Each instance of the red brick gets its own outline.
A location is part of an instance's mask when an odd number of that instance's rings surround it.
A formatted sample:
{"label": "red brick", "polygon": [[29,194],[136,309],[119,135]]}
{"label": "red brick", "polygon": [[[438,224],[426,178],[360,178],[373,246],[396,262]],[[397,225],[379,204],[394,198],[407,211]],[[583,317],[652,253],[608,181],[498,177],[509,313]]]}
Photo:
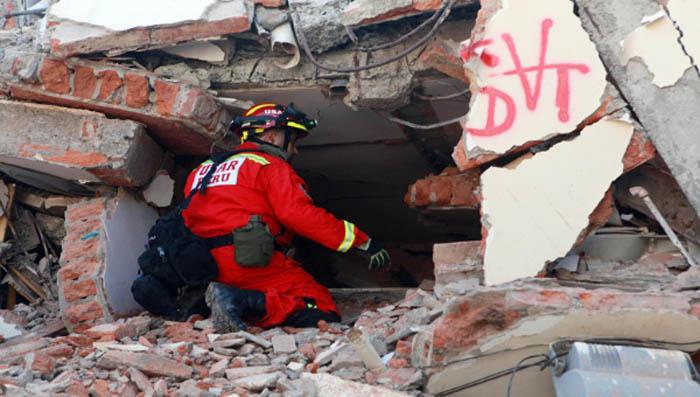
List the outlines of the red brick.
{"label": "red brick", "polygon": [[[101,245],[99,238],[89,239],[91,240],[71,242],[64,240],[63,248],[64,250],[61,256],[61,262],[63,267],[73,266],[80,262],[95,262],[102,263],[103,253],[100,249]],[[81,270],[85,270],[87,266],[94,266],[92,265],[80,265]],[[89,274],[93,274],[91,270]],[[74,279],[76,277],[68,277]]]}
{"label": "red brick", "polygon": [[95,259],[86,259],[84,260],[78,261],[65,265],[59,269],[58,274],[59,279],[64,283],[70,280],[76,280],[85,276],[97,276],[102,265],[102,261]]}
{"label": "red brick", "polygon": [[62,284],[64,298],[67,302],[71,302],[90,296],[95,296],[97,293],[97,288],[95,283],[90,277],[81,281],[73,282],[66,282]]}
{"label": "red brick", "polygon": [[77,382],[79,383],[74,383],[69,386],[66,390],[66,394],[69,396],[74,397],[89,397],[89,392],[87,388],[81,383]]}
{"label": "red brick", "polygon": [[74,352],[74,348],[66,344],[62,343],[58,343],[56,344],[41,350],[50,356],[54,358],[71,358]]}
{"label": "red brick", "polygon": [[134,108],[142,108],[149,103],[149,89],[148,80],[143,76],[132,73],[125,73],[126,93],[126,97],[125,102],[127,106]]}
{"label": "red brick", "polygon": [[504,330],[521,317],[518,311],[506,309],[505,292],[494,292],[475,296],[471,301],[463,301],[448,308],[449,311],[435,322],[433,348],[446,352],[454,349],[465,350],[475,345],[483,337]]}
{"label": "red brick", "polygon": [[635,130],[633,134],[629,145],[623,158],[623,172],[627,172],[654,158],[656,155],[656,151],[655,147],[649,138],[642,131]]}
{"label": "red brick", "polygon": [[160,80],[156,80],[154,87],[156,95],[156,108],[158,113],[165,115],[174,115],[174,106],[177,101],[178,94],[180,90],[180,86],[178,84],[170,83]]}
{"label": "red brick", "polygon": [[105,208],[106,199],[101,198],[82,202],[68,207],[66,214],[66,222],[70,223],[91,217],[100,217]]}
{"label": "red brick", "polygon": [[83,66],[75,66],[74,83],[74,88],[73,95],[87,99],[91,99],[94,97],[95,89],[97,85],[97,79],[92,68]]}
{"label": "red brick", "polygon": [[100,85],[100,89],[98,97],[101,100],[107,101],[115,103],[120,103],[121,99],[115,94],[119,88],[123,86],[123,82],[117,71],[113,70],[105,70],[98,73]]}
{"label": "red brick", "polygon": [[396,357],[403,358],[409,357],[411,356],[412,348],[412,341],[408,341],[400,340],[397,342],[395,351]]}
{"label": "red brick", "polygon": [[180,322],[178,323],[174,323],[168,326],[165,331],[165,336],[169,338],[171,342],[178,342],[182,341],[195,342],[206,342],[206,337],[204,333],[194,329],[192,323],[186,322]]}
{"label": "red brick", "polygon": [[215,100],[198,89],[191,89],[186,93],[184,102],[177,111],[177,115],[180,117],[193,119],[199,123],[209,127],[218,122],[219,106]]}
{"label": "red brick", "polygon": [[41,373],[42,377],[49,378],[53,375],[55,368],[55,359],[44,351],[37,351],[34,356],[34,360],[32,363],[32,370]]}
{"label": "red brick", "polygon": [[392,358],[389,362],[388,364],[389,368],[397,369],[400,368],[404,368],[409,367],[409,365],[408,361],[404,358]]}
{"label": "red brick", "polygon": [[464,70],[463,62],[459,54],[459,45],[456,43],[452,46],[446,41],[438,39],[430,44],[422,53],[420,57],[420,61],[433,68],[449,76],[467,83],[469,82]]}
{"label": "red brick", "polygon": [[113,396],[109,389],[109,382],[105,380],[99,379],[94,381],[92,386],[91,386],[89,394],[94,397],[109,397]]}
{"label": "red brick", "polygon": [[39,70],[39,75],[45,89],[51,92],[59,94],[69,94],[71,89],[70,84],[70,72],[67,66],[62,61],[45,58]]}
{"label": "red brick", "polygon": [[104,314],[102,309],[98,302],[93,300],[83,303],[74,304],[65,309],[64,312],[69,322],[75,324],[91,320],[96,320],[102,318]]}
{"label": "red brick", "polygon": [[423,11],[430,10],[436,10],[440,8],[442,4],[442,0],[413,0],[413,8],[417,10]]}
{"label": "red brick", "polygon": [[124,323],[110,323],[106,324],[99,324],[85,331],[84,334],[94,339],[113,340],[119,340],[125,337],[133,337],[136,333],[135,326]]}

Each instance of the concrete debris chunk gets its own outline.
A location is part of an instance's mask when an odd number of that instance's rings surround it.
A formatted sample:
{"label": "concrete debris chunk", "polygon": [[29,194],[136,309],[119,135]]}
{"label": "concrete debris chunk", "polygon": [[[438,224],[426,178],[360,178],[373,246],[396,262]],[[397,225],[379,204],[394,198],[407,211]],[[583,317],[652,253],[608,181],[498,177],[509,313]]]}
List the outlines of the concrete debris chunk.
{"label": "concrete debris chunk", "polygon": [[48,12],[51,47],[52,54],[63,57],[96,52],[107,52],[114,55],[134,50],[165,47],[170,44],[246,31],[250,28],[250,15],[244,0],[211,0],[200,2],[179,1],[175,3],[163,0],[140,2],[135,0],[119,1],[102,1],[86,8],[80,0],[61,0],[52,6]]}
{"label": "concrete debris chunk", "polygon": [[163,151],[150,137],[142,125],[130,120],[107,119],[103,114],[84,110],[76,110],[54,106],[0,100],[0,119],[5,120],[0,127],[0,135],[4,137],[0,149],[0,162],[27,168],[63,179],[75,181],[101,182],[119,186],[140,186],[146,183],[157,169],[163,158]]}
{"label": "concrete debris chunk", "polygon": [[227,380],[234,380],[245,377],[262,374],[273,372],[277,369],[273,366],[250,366],[252,367],[232,368],[225,370]]}
{"label": "concrete debris chunk", "polygon": [[160,172],[160,170],[142,192],[144,199],[157,207],[161,208],[170,206],[172,202],[174,191],[174,180],[165,172]]}
{"label": "concrete debris chunk", "polygon": [[566,255],[589,225],[589,216],[598,205],[613,181],[622,171],[622,159],[632,136],[633,128],[631,124],[621,120],[605,119],[585,128],[579,137],[567,142],[560,143],[547,151],[514,163],[504,168],[490,167],[482,176],[483,199],[482,221],[485,226],[486,235],[484,265],[485,281],[488,286],[536,275],[548,263]]}
{"label": "concrete debris chunk", "polygon": [[260,391],[266,388],[270,388],[274,386],[277,382],[279,378],[285,376],[280,372],[274,372],[272,373],[266,373],[239,378],[232,381],[234,385],[238,386],[250,391]]}
{"label": "concrete debris chunk", "polygon": [[155,354],[147,353],[138,353],[110,350],[97,362],[100,368],[112,369],[122,365],[136,368],[145,373],[154,376],[168,376],[178,378],[189,378],[192,374],[192,367],[174,361]]}
{"label": "concrete debris chunk", "polygon": [[276,335],[272,337],[273,350],[275,354],[292,353],[296,352],[297,348],[295,339],[293,335],[283,334],[285,335]]}
{"label": "concrete debris chunk", "polygon": [[153,386],[148,377],[135,367],[129,367],[128,371],[131,381],[147,396],[153,395],[154,391]]}
{"label": "concrete debris chunk", "polygon": [[261,346],[266,349],[272,347],[272,343],[269,341],[265,339],[249,333],[244,331],[239,331],[239,334],[244,337],[249,341],[257,344]]}
{"label": "concrete debris chunk", "polygon": [[301,379],[309,379],[314,383],[318,397],[338,397],[336,396],[353,397],[408,397],[409,394],[391,390],[380,386],[372,386],[346,380],[336,376],[328,374],[319,374],[303,373]]}

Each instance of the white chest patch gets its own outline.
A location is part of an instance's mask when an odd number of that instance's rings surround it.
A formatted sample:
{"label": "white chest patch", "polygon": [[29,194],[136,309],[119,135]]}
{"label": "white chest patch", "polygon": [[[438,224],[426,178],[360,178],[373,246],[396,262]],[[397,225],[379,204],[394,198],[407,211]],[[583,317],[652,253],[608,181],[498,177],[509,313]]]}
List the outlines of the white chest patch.
{"label": "white chest patch", "polygon": [[[210,181],[208,187],[222,186],[227,185],[236,185],[237,183],[240,169],[246,160],[245,156],[228,160],[222,163],[216,168]],[[200,167],[195,176],[192,184],[190,190],[199,187],[202,181],[211,168],[213,164],[209,163],[210,164],[204,164]]]}

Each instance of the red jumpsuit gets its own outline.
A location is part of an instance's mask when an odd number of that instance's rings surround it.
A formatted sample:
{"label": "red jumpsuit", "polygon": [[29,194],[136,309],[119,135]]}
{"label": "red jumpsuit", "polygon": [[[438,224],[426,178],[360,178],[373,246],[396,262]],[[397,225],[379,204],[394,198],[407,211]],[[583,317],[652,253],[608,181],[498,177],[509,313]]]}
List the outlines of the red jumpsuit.
{"label": "red jumpsuit", "polygon": [[[286,248],[290,245],[296,233],[333,250],[344,252],[368,242],[368,236],[351,223],[337,218],[323,209],[313,205],[305,183],[287,162],[276,156],[258,152],[236,154],[218,166],[204,195],[196,194],[183,214],[186,224],[193,233],[204,238],[221,236],[247,224],[251,215],[259,215],[268,226],[278,244]],[[266,316],[254,325],[268,327],[281,324],[296,310],[307,308],[303,298],[313,298],[319,310],[339,313],[327,289],[318,283],[295,261],[276,250],[269,264],[261,268],[239,266],[234,260],[234,246],[224,246],[210,250],[219,268],[219,275],[216,281],[243,289],[262,291],[266,297]],[[185,186],[185,195],[198,185],[211,166],[211,161],[206,161],[191,172]],[[238,149],[256,149],[259,145],[252,143],[244,143]]]}

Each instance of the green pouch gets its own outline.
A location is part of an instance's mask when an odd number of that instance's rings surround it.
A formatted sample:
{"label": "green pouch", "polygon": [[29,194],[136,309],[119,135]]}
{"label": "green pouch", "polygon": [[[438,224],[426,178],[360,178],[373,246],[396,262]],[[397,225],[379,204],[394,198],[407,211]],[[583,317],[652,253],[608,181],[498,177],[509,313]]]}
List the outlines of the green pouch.
{"label": "green pouch", "polygon": [[235,260],[238,265],[245,267],[263,267],[267,266],[271,259],[274,252],[274,238],[269,229],[258,215],[252,215],[246,225],[233,231],[233,241],[235,249]]}

